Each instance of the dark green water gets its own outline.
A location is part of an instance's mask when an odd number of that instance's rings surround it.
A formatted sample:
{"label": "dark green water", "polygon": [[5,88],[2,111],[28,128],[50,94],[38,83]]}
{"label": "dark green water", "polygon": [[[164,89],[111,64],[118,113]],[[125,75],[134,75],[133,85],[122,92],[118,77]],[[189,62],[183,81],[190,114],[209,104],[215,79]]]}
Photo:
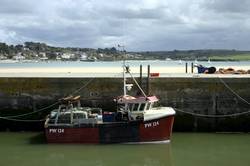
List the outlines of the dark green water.
{"label": "dark green water", "polygon": [[38,133],[4,133],[0,133],[0,166],[82,166],[142,166],[189,166],[193,165],[202,166],[250,166],[250,134],[208,134],[186,133],[174,133],[171,144],[141,145],[49,145],[45,143],[42,134]]}

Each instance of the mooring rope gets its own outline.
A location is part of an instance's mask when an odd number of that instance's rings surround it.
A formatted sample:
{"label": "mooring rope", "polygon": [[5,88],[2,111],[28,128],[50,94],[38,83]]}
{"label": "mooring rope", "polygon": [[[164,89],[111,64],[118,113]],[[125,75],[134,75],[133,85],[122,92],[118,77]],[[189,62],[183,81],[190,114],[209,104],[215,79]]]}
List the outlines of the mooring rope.
{"label": "mooring rope", "polygon": [[95,78],[96,77],[92,78],[86,83],[81,87],[76,90],[69,95],[72,95],[77,93],[89,85]]}
{"label": "mooring rope", "polygon": [[228,89],[236,96],[241,100],[247,104],[250,105],[250,103],[246,100],[243,98],[231,88],[226,84],[222,78],[218,77],[221,82],[221,84],[222,82],[224,86]]}
{"label": "mooring rope", "polygon": [[[176,108],[174,108],[176,111],[187,114],[194,116],[209,118],[223,118],[230,117],[239,116],[243,115],[248,114],[250,113],[250,110],[248,111],[237,113],[230,114],[224,115],[213,115],[201,114],[190,112],[184,111],[180,109]],[[231,88],[230,87],[221,77],[218,77],[218,78],[222,84],[236,96],[241,100],[247,104],[250,105],[250,103],[246,100],[243,98]]]}
{"label": "mooring rope", "polygon": [[212,115],[202,114],[194,113],[186,111],[180,110],[182,109],[174,108],[174,110],[175,110],[182,113],[188,114],[194,116],[208,118],[222,118],[231,117],[243,115],[248,114],[250,113],[250,110],[248,111],[237,113],[222,115]]}
{"label": "mooring rope", "polygon": [[[50,105],[35,111],[23,114],[10,116],[0,117],[0,119],[8,120],[12,121],[29,122],[41,122],[45,120],[45,119],[34,120],[32,119],[14,119],[16,118],[25,116],[40,112],[41,112],[58,104],[59,103],[58,101]],[[173,109],[176,110],[176,111],[194,116],[202,117],[207,118],[222,118],[238,116],[250,113],[250,110],[248,111],[237,113],[230,114],[224,115],[213,115],[201,114],[184,111],[180,109],[176,108]],[[228,89],[236,96],[243,101],[249,105],[250,105],[250,103],[246,100],[243,98],[231,88],[224,82],[224,80],[219,77],[218,77],[221,82],[224,86]],[[95,77],[91,79],[88,82],[70,94],[71,95],[78,93],[80,91],[88,86],[95,78]],[[136,81],[130,72],[129,73],[130,75],[137,85],[138,86],[139,84]],[[139,89],[145,94],[142,89],[140,89],[140,85],[139,88]]]}
{"label": "mooring rope", "polygon": [[2,119],[12,121],[26,122],[41,122],[46,120],[44,119],[38,119],[40,120],[32,119],[18,119],[12,118],[0,117],[0,119]]}
{"label": "mooring rope", "polygon": [[[15,121],[28,122],[33,122],[44,121],[44,119],[36,120],[32,120],[18,119],[14,119],[16,118],[25,116],[33,114],[40,112],[41,112],[58,104],[60,102],[58,101],[50,105],[45,107],[38,110],[23,114],[16,115],[10,116],[0,116],[0,119]],[[69,95],[72,95],[77,93],[89,85],[95,78],[95,77],[91,79],[85,84],[81,87],[76,90]]]}
{"label": "mooring rope", "polygon": [[58,104],[60,102],[56,102],[48,106],[38,110],[31,112],[23,114],[18,115],[8,116],[0,117],[1,119],[6,118],[14,118],[30,115],[36,113],[41,112]]}

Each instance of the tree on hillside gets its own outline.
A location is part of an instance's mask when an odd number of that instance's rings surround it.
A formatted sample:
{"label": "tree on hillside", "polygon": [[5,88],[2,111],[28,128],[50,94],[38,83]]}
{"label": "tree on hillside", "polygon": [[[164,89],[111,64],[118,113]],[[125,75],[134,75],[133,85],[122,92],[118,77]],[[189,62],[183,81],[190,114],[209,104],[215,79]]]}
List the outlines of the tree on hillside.
{"label": "tree on hillside", "polygon": [[7,54],[9,52],[9,48],[7,44],[5,43],[0,43],[0,53],[5,54]]}
{"label": "tree on hillside", "polygon": [[18,44],[18,45],[15,46],[15,51],[18,52],[23,51],[23,45]]}
{"label": "tree on hillside", "polygon": [[24,44],[26,48],[30,48],[29,49],[37,52],[46,51],[48,46],[44,43],[41,43],[37,42],[39,43],[31,42],[25,42]]}

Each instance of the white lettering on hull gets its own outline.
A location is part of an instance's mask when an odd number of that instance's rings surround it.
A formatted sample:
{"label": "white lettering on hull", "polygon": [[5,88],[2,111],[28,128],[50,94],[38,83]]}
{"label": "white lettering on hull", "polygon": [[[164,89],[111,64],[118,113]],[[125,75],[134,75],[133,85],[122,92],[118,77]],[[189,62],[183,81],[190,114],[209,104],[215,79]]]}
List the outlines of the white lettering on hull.
{"label": "white lettering on hull", "polygon": [[149,128],[159,126],[159,121],[154,121],[156,122],[145,123],[144,126],[145,128]]}
{"label": "white lettering on hull", "polygon": [[64,129],[49,129],[49,133],[64,133]]}

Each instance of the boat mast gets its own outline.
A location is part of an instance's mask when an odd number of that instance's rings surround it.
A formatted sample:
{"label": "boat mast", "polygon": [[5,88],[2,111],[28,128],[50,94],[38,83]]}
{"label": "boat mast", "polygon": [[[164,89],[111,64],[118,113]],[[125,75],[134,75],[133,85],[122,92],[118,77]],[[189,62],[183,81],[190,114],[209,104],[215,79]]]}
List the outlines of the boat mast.
{"label": "boat mast", "polygon": [[124,56],[123,63],[123,84],[124,96],[126,96],[126,78],[125,74],[126,70],[125,62],[125,58]]}
{"label": "boat mast", "polygon": [[123,63],[123,84],[124,96],[128,95],[127,94],[127,87],[130,87],[131,90],[131,84],[126,84],[126,73],[128,73],[131,77],[139,89],[142,93],[144,97],[148,97],[147,96],[140,86],[136,80],[132,75],[129,70],[129,67],[125,65],[126,56],[124,47],[125,47],[124,45],[120,45],[118,44],[119,49],[121,46],[122,50],[123,54],[124,52]]}
{"label": "boat mast", "polygon": [[122,45],[119,45],[118,43],[118,48],[123,48],[121,50],[123,53],[124,54],[123,59],[123,88],[124,94],[122,95],[126,96],[127,95],[126,92],[127,94],[126,89],[126,65],[125,64],[126,56],[124,47],[126,46]]}

